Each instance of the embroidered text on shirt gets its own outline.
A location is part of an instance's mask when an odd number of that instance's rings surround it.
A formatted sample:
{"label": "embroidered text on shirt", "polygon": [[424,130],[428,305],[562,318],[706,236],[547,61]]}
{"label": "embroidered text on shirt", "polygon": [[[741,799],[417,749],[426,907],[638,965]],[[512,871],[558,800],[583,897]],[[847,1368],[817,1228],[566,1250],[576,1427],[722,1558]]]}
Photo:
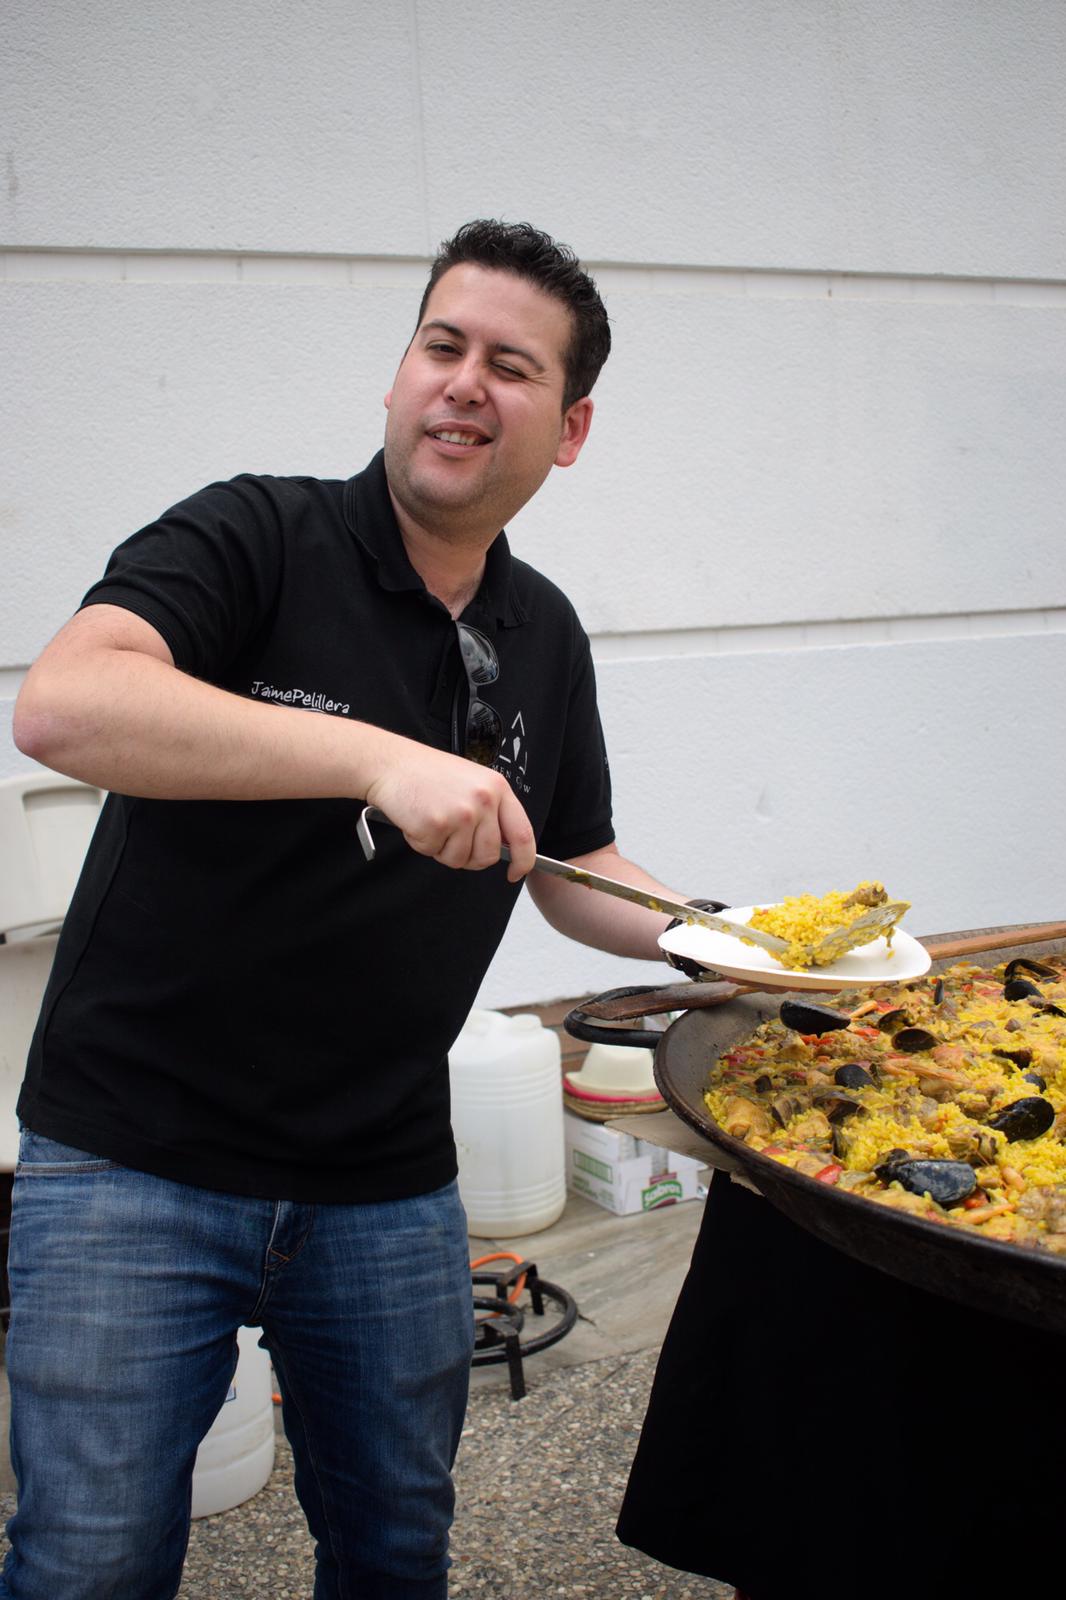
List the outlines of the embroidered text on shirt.
{"label": "embroidered text on shirt", "polygon": [[344,703],[331,699],[323,693],[308,691],[298,687],[283,689],[256,679],[251,688],[252,695],[275,703],[295,706],[321,712],[334,712],[338,714],[347,715],[350,711],[350,703]]}

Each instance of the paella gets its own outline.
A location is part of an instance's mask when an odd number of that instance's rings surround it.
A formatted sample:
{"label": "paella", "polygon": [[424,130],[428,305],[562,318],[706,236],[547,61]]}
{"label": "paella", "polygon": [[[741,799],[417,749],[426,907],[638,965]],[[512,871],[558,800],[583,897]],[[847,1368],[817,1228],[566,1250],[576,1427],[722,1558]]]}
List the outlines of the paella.
{"label": "paella", "polygon": [[719,1057],[704,1098],[720,1130],[813,1180],[972,1234],[1066,1257],[1066,962],[1061,958],[1039,961],[1019,957],[992,968],[960,962],[939,976],[830,997],[822,1005],[786,999],[777,1015]]}
{"label": "paella", "polygon": [[832,891],[820,896],[805,892],[768,907],[755,907],[748,919],[749,926],[785,941],[787,947],[773,956],[786,968],[799,969],[830,964],[849,950],[883,936],[890,949],[896,923],[910,907],[909,902],[890,900],[882,883],[865,879],[850,892]]}

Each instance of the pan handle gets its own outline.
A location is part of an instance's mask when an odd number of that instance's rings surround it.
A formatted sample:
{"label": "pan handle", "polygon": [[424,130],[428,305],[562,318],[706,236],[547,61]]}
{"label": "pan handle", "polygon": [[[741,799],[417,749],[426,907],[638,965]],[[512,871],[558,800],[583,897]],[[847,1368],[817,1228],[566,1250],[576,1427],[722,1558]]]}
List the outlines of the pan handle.
{"label": "pan handle", "polygon": [[1051,922],[1031,926],[1016,925],[973,932],[923,937],[919,939],[935,961],[974,953],[1066,938],[1066,922]]}
{"label": "pan handle", "polygon": [[660,1031],[605,1024],[622,1024],[642,1017],[671,1011],[704,1008],[722,1004],[745,991],[744,987],[727,981],[689,982],[657,986],[625,987],[604,992],[582,1003],[566,1015],[563,1026],[570,1035],[587,1042],[654,1049],[662,1037]]}

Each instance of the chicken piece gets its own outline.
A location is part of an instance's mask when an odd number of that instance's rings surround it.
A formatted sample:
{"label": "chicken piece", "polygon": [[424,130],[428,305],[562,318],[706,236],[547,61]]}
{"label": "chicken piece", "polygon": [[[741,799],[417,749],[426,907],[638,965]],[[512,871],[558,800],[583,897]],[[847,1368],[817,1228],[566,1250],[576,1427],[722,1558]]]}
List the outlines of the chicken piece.
{"label": "chicken piece", "polygon": [[751,1134],[757,1134],[765,1138],[771,1134],[773,1126],[770,1116],[766,1110],[752,1101],[742,1096],[733,1096],[725,1105],[721,1126],[726,1133],[739,1139],[745,1139]]}

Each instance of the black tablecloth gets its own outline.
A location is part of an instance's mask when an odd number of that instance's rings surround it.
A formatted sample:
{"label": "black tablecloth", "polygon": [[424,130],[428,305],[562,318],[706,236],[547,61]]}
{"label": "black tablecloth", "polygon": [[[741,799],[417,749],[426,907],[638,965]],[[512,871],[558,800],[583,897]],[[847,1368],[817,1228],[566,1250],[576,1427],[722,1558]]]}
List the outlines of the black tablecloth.
{"label": "black tablecloth", "polygon": [[670,1566],[735,1583],[758,1600],[973,1600],[1001,1593],[1022,1600],[1045,1593],[1049,1563],[1057,1568],[1066,1430],[1066,1340],[1003,1318],[982,1315],[853,1261],[790,1222],[759,1197],[718,1175],[714,1180],[691,1264],[665,1341],[618,1525],[619,1538]]}

